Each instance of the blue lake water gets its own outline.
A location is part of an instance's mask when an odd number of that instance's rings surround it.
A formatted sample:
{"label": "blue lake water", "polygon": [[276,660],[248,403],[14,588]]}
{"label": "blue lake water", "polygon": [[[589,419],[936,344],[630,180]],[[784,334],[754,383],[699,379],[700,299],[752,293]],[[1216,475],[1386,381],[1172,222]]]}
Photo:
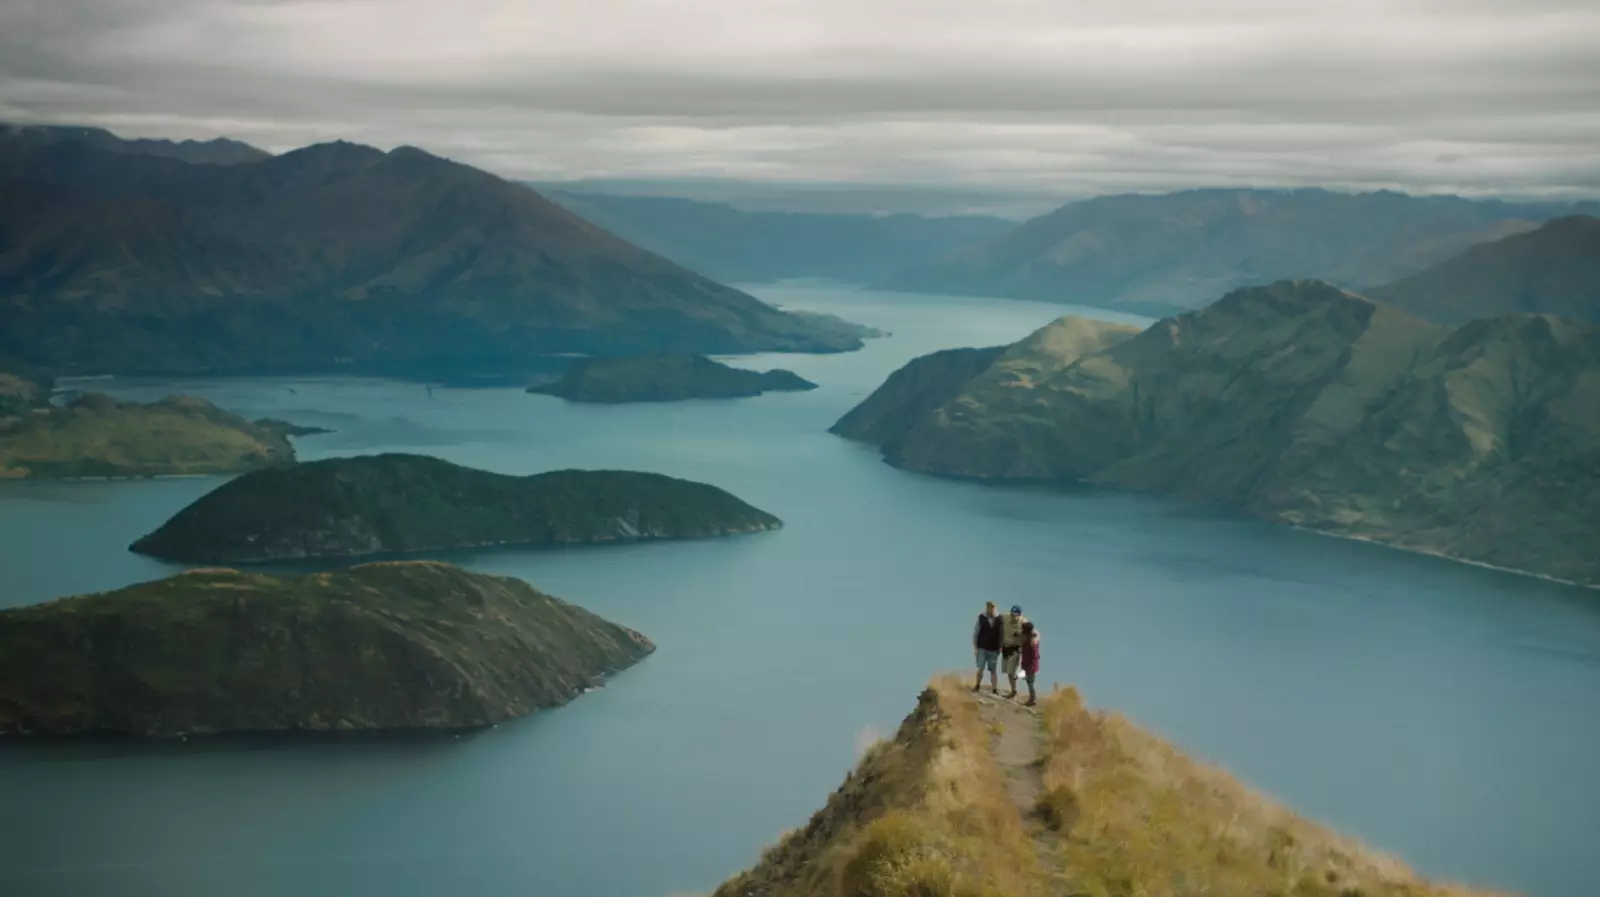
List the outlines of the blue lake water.
{"label": "blue lake water", "polygon": [[[649,897],[708,890],[821,805],[872,736],[891,732],[931,675],[968,665],[970,622],[985,599],[1021,603],[1045,633],[1043,680],[1079,684],[1092,704],[1114,707],[1314,817],[1399,854],[1427,873],[1549,897],[1591,897],[1600,865],[1600,593],[1266,525],[1215,509],[1107,491],[988,487],[899,472],[824,430],[908,358],[937,348],[1010,342],[1065,311],[1059,306],[794,286],[753,288],[779,304],[835,312],[894,332],[852,355],[740,359],[741,365],[790,367],[823,388],[746,400],[617,407],[580,406],[511,389],[458,390],[358,378],[95,383],[124,396],[200,393],[233,410],[336,429],[298,442],[302,457],[410,450],[511,474],[574,466],[648,469],[713,482],[786,519],[783,531],[732,540],[447,556],[474,569],[517,576],[652,636],[657,654],[573,705],[474,735],[340,740],[229,739],[175,743],[0,743],[0,895],[325,896],[591,895]],[[0,485],[0,607],[161,577],[175,568],[129,554],[124,546],[221,480]]]}

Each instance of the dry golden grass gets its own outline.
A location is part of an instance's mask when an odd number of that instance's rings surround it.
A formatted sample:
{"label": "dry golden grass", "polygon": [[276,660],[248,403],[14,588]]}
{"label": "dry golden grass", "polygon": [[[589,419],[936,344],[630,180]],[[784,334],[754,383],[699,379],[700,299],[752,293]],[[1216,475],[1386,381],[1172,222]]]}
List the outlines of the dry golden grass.
{"label": "dry golden grass", "polygon": [[1055,692],[1041,703],[1049,741],[1040,812],[1052,829],[1059,893],[1097,897],[1188,897],[1192,895],[1243,895],[1265,897],[1482,897],[1485,892],[1426,883],[1398,861],[1305,820],[1246,787],[1223,771],[1188,759],[1171,745],[1116,715],[1086,710],[1078,693],[1071,688]]}
{"label": "dry golden grass", "polygon": [[940,680],[923,693],[916,711],[905,721],[894,739],[874,744],[848,779],[803,829],[797,830],[766,851],[759,864],[717,889],[716,897],[1028,897],[1039,895],[1040,869],[1019,812],[1012,806],[988,750],[988,735],[971,702],[954,682]]}

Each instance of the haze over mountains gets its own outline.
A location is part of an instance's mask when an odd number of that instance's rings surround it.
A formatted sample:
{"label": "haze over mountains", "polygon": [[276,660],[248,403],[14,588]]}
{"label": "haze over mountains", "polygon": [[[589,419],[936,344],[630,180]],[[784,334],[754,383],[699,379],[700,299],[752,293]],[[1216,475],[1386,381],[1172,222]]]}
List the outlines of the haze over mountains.
{"label": "haze over mountains", "polygon": [[860,347],[857,337],[812,319],[791,316],[619,239],[522,186],[407,146],[387,152],[342,141],[228,165],[187,163],[170,144],[106,143],[105,133],[8,128],[0,140],[0,352],[65,373],[144,372],[352,371],[420,373],[524,369],[534,355],[564,352],[623,354],[654,349],[691,352],[836,351]]}
{"label": "haze over mountains", "polygon": [[1512,203],[1448,197],[1417,197],[1391,192],[1348,194],[1316,189],[1280,190],[1207,189],[1155,195],[1123,194],[1073,202],[990,240],[965,247],[927,265],[910,268],[887,278],[883,285],[892,289],[1008,297],[1102,306],[1161,314],[1196,307],[1235,287],[1290,278],[1319,278],[1349,289],[1384,284],[1446,260],[1476,244],[1527,231],[1553,217],[1600,210],[1600,203]]}
{"label": "haze over mountains", "polygon": [[926,216],[744,210],[728,204],[669,197],[630,196],[562,191],[546,194],[588,220],[698,272],[723,281],[771,281],[792,278],[826,278],[855,283],[874,283],[905,267],[926,263],[968,244],[1009,232],[1014,222],[991,216]]}

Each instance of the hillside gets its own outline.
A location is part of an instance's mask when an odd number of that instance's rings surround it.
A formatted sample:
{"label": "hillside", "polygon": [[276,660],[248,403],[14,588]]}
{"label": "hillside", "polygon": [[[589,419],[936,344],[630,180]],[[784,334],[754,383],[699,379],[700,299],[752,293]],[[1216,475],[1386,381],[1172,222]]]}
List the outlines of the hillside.
{"label": "hillside", "polygon": [[552,353],[627,354],[656,350],[702,353],[850,350],[860,339],[777,310],[627,243],[517,184],[407,146],[387,152],[348,143],[323,144],[236,165],[193,165],[172,158],[108,149],[93,140],[40,141],[0,135],[0,351],[65,375],[109,373],[367,372],[419,376],[527,370],[533,356]]}
{"label": "hillside", "polygon": [[1551,220],[1535,230],[1469,248],[1461,254],[1418,273],[1370,291],[1371,295],[1418,316],[1440,321],[1453,322],[1508,313],[1551,314],[1600,321],[1600,217],[1572,216]]}
{"label": "hillside", "polygon": [[150,736],[241,731],[309,731],[365,729],[452,729],[484,726],[564,703],[654,650],[647,638],[511,579],[477,574],[439,563],[384,563],[291,578],[216,569],[199,570],[119,590],[0,612],[0,734],[123,733]]}
{"label": "hillside", "polygon": [[969,694],[960,683],[944,679],[925,691],[892,740],[877,743],[808,823],[766,850],[756,865],[719,886],[713,897],[1053,897],[1057,895],[1292,895],[1296,897],[1463,897],[1480,892],[1425,882],[1397,861],[1316,825],[1251,791],[1222,771],[1196,762],[1120,716],[1086,709],[1074,689],[1060,690],[1042,700],[1038,714],[1003,699]]}
{"label": "hillside", "polygon": [[1319,278],[1347,288],[1384,283],[1445,260],[1474,244],[1531,229],[1540,221],[1577,210],[1571,205],[1468,201],[1457,197],[1416,197],[1390,192],[1346,194],[1316,189],[1282,190],[1205,189],[1153,195],[1112,195],[1071,203],[988,241],[973,244],[925,266],[908,268],[889,277],[884,285],[896,289],[1010,297],[1101,306],[1163,314],[1198,306],[1235,287],[1292,278]]}
{"label": "hillside", "polygon": [[937,217],[907,214],[886,215],[745,210],[727,204],[666,197],[561,191],[549,193],[551,198],[587,220],[690,269],[722,281],[773,281],[791,278],[824,278],[855,283],[873,283],[903,268],[930,262],[964,245],[1000,235],[1015,225],[1012,221],[988,216]]}
{"label": "hillside", "polygon": [[8,419],[46,405],[53,388],[55,379],[46,372],[4,357],[0,357],[0,430],[9,425]]}
{"label": "hillside", "polygon": [[[1511,316],[1475,321],[1452,330],[1318,282],[1296,281],[1236,291],[1208,308],[1162,321],[1097,350],[1049,339],[1061,329],[1105,332],[1108,325],[1065,319],[1012,347],[933,410],[908,417],[896,431],[841,429],[841,435],[879,444],[889,462],[915,470],[994,480],[1079,480],[1230,505],[1270,520],[1595,585],[1600,578],[1600,413],[1600,326],[1541,316]],[[951,394],[943,383],[933,400]]]}
{"label": "hillside", "polygon": [[654,402],[709,398],[753,397],[769,391],[802,391],[815,389],[816,385],[787,370],[756,371],[736,368],[699,356],[652,354],[632,357],[588,359],[576,362],[560,377],[549,383],[529,387],[528,392],[557,396],[571,401],[605,403]]}
{"label": "hillside", "polygon": [[708,537],[776,530],[782,521],[715,487],[656,474],[621,471],[566,470],[519,477],[466,468],[424,455],[385,454],[323,460],[263,470],[231,480],[199,499],[131,546],[132,551],[172,560],[202,563],[248,563],[514,545],[529,546]]}
{"label": "hillside", "polygon": [[39,406],[11,418],[0,415],[0,478],[134,477],[238,473],[294,461],[294,452],[287,439],[299,429],[276,421],[252,422],[221,410],[204,399],[176,395],[154,403],[122,402],[100,394],[87,394],[61,407]]}

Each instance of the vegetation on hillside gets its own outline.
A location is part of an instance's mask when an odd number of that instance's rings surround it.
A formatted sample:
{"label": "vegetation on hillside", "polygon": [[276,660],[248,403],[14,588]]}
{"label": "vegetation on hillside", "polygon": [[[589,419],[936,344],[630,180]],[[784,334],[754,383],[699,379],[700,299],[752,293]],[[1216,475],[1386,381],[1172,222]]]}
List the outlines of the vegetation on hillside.
{"label": "vegetation on hillside", "polygon": [[61,407],[37,405],[23,415],[0,419],[0,478],[135,477],[237,473],[294,461],[286,430],[274,425],[259,425],[221,410],[203,399],[176,395],[154,403],[123,402],[98,394],[87,394]]}
{"label": "vegetation on hillside", "polygon": [[[1320,282],[1294,281],[1236,291],[1208,308],[1163,320],[1136,334],[1097,322],[1066,318],[1019,342],[962,385],[910,376],[938,355],[911,364],[836,426],[836,433],[880,445],[891,464],[928,472],[992,480],[1085,481],[1227,504],[1275,521],[1585,583],[1600,583],[1600,402],[1600,326],[1546,316],[1504,316],[1446,329]],[[1102,346],[1085,345],[1074,333],[1100,334]],[[875,427],[856,426],[870,409]]]}
{"label": "vegetation on hillside", "polygon": [[1422,271],[1371,291],[1371,295],[1409,312],[1433,320],[1452,322],[1510,313],[1552,314],[1600,321],[1600,217],[1572,216],[1553,220],[1534,230],[1472,247],[1454,257]]}
{"label": "vegetation on hillside", "polygon": [[555,545],[705,537],[765,531],[781,527],[780,520],[713,486],[646,472],[566,470],[527,476],[510,476],[464,467],[424,455],[384,454],[323,460],[257,471],[218,486],[132,545],[134,551],[166,559],[203,563],[253,563],[294,559],[361,556],[472,547]]}
{"label": "vegetation on hillside", "polygon": [[529,387],[529,392],[556,396],[576,402],[614,403],[674,401],[691,399],[751,397],[770,391],[801,391],[815,389],[816,385],[787,370],[756,371],[732,367],[702,356],[661,354],[657,353],[630,357],[585,359],[574,363],[564,374],[552,382]]}
{"label": "vegetation on hillside", "polygon": [[346,571],[283,577],[208,568],[118,590],[0,612],[0,733],[50,735],[103,732],[157,736],[199,732],[473,727],[486,725],[566,702],[654,650],[648,639],[513,579],[472,573],[438,562],[365,564]]}
{"label": "vegetation on hillside", "polygon": [[[722,884],[713,897],[1189,897],[1200,894],[1298,897],[1485,897],[1484,892],[1428,883],[1395,860],[1317,826],[1247,789],[1223,771],[1194,762],[1165,742],[1113,714],[1087,711],[1074,690],[1060,690],[1042,699],[1039,715],[998,698],[974,698],[961,682],[946,678],[931,685],[893,739],[874,746],[807,825],[784,836],[753,867]],[[997,753],[1007,737],[1034,748],[1021,769]],[[1038,779],[1043,796],[1032,802],[1021,799],[1033,789],[1008,787],[1006,775]]]}

